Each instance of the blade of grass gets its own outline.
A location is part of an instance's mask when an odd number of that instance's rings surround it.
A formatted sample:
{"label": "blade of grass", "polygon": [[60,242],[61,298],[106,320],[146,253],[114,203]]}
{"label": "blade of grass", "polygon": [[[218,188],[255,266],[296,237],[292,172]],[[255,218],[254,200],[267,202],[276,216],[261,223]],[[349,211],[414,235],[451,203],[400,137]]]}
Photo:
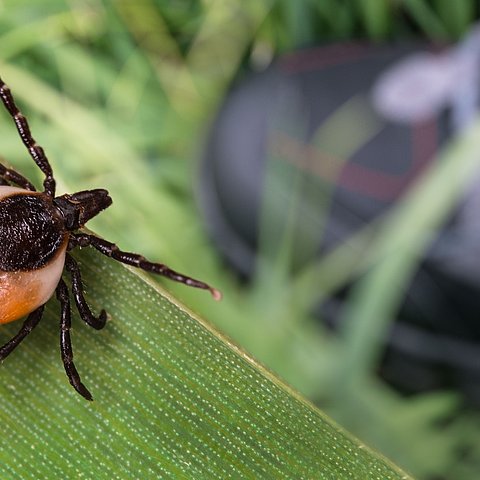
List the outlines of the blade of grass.
{"label": "blade of grass", "polygon": [[440,154],[437,161],[432,162],[431,167],[418,182],[416,187],[404,202],[400,203],[393,214],[382,217],[355,233],[344,243],[304,269],[295,277],[293,285],[293,294],[306,309],[310,309],[357,276],[364,273],[385,259],[399,251],[417,247],[430,239],[435,230],[458,202],[479,167],[477,153],[479,147],[480,127],[478,120],[467,132],[456,139]]}
{"label": "blade of grass", "polygon": [[448,34],[447,30],[443,24],[439,19],[435,11],[423,0],[404,0],[404,7],[418,24],[423,31],[432,39],[436,40],[440,39],[444,40],[448,38]]}
{"label": "blade of grass", "polygon": [[423,179],[389,217],[385,223],[383,231],[371,252],[365,257],[375,257],[376,261],[370,262],[371,268],[358,286],[348,307],[345,324],[345,334],[346,340],[344,361],[342,365],[342,391],[370,371],[377,358],[381,341],[385,336],[389,323],[418,264],[420,257],[434,237],[439,227],[447,218],[452,209],[466,193],[473,179],[478,178],[480,163],[478,152],[480,133],[480,120],[452,142]]}
{"label": "blade of grass", "polygon": [[380,40],[385,38],[391,28],[390,21],[392,17],[392,2],[384,0],[383,1],[373,0],[364,0],[357,3],[365,25],[365,27],[370,37],[374,40]]}
{"label": "blade of grass", "polygon": [[[104,331],[96,332],[75,321],[74,344],[77,366],[95,397],[94,403],[85,402],[69,386],[62,369],[58,351],[58,304],[50,303],[44,320],[33,334],[2,366],[0,421],[4,429],[0,451],[0,478],[160,478],[312,478],[405,479],[409,477],[347,434],[209,326],[144,278],[90,250],[79,253],[88,295],[95,308],[106,307],[111,317]],[[10,324],[2,333],[6,338],[19,327]]]}
{"label": "blade of grass", "polygon": [[475,20],[475,3],[471,0],[458,0],[454,3],[447,0],[436,0],[435,3],[436,8],[440,17],[448,29],[450,34],[454,38],[456,38],[463,34]]}

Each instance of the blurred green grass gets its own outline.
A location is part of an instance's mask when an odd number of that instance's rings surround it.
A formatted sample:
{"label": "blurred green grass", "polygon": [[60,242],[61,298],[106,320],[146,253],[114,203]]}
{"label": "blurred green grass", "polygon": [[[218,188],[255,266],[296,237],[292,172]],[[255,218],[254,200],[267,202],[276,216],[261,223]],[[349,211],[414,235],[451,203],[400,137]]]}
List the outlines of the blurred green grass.
{"label": "blurred green grass", "polygon": [[[201,139],[231,82],[244,67],[262,68],[278,53],[327,40],[362,38],[380,41],[421,36],[442,41],[458,38],[479,14],[474,0],[406,0],[400,3],[383,0],[358,1],[315,0],[137,1],[43,0],[39,2],[0,0],[0,71],[28,115],[35,138],[45,148],[55,170],[60,192],[105,186],[111,193],[115,204],[88,226],[126,249],[137,250],[222,288],[226,299],[215,306],[204,295],[168,284],[167,288],[223,330],[266,365],[342,421],[343,425],[421,478],[474,479],[480,465],[476,413],[457,412],[459,403],[452,394],[440,393],[404,399],[376,380],[372,359],[377,357],[378,344],[361,340],[370,334],[368,322],[358,322],[358,332],[346,332],[346,339],[332,338],[320,329],[310,315],[313,291],[308,296],[308,285],[331,272],[337,289],[351,278],[350,263],[341,250],[293,279],[280,261],[277,272],[260,272],[250,286],[241,284],[223,264],[208,241],[196,207],[193,192]],[[402,284],[388,282],[401,271],[402,265],[374,271],[353,295],[350,316],[361,312],[366,319],[380,308],[382,318],[390,318],[402,293]],[[41,178],[24,151],[3,111],[1,156],[32,178]],[[413,224],[397,223],[391,217],[374,244],[388,246],[396,227],[407,240],[415,233]],[[455,200],[437,206],[443,187],[429,194],[425,215],[444,216]],[[334,388],[349,363],[366,365],[347,390]],[[420,246],[407,258],[415,265]],[[368,246],[372,237],[367,233],[358,240]],[[386,301],[380,306],[371,303],[376,295]],[[354,353],[344,351],[348,344],[355,345]]]}

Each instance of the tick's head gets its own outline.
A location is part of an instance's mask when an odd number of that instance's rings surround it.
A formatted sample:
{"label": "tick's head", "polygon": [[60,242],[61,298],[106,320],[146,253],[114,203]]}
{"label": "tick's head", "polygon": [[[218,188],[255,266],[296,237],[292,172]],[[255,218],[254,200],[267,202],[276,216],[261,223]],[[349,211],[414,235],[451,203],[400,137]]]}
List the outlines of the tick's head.
{"label": "tick's head", "polygon": [[70,231],[76,230],[82,227],[92,218],[112,204],[112,200],[106,189],[95,189],[91,190],[83,191],[72,194],[65,194],[55,198],[53,202],[61,214],[64,220],[65,228]]}

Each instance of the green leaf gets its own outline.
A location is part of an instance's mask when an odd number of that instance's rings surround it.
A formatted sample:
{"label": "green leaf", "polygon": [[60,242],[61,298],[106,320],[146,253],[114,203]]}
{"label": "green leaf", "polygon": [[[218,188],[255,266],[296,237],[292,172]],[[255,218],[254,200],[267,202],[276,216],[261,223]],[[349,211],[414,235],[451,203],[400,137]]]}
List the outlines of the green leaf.
{"label": "green leaf", "polygon": [[[94,395],[94,403],[86,402],[69,386],[61,364],[58,348],[58,304],[53,300],[49,303],[45,317],[35,331],[2,365],[0,422],[3,428],[0,452],[0,479],[75,478],[193,478],[197,479],[254,478],[397,479],[409,477],[346,433],[284,384],[146,278],[86,248],[76,256],[81,264],[87,295],[94,309],[105,307],[111,316],[104,331],[92,331],[75,316],[73,336],[75,359],[83,380]],[[3,341],[13,334],[19,327],[18,322],[2,328]]]}

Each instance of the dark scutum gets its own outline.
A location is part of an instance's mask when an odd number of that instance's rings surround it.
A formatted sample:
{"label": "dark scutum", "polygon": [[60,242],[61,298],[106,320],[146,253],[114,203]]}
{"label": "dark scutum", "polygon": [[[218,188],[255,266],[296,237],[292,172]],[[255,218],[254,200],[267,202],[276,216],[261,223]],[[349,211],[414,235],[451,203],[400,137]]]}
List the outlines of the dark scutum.
{"label": "dark scutum", "polygon": [[49,197],[43,194],[20,194],[12,195],[0,200],[0,270],[7,271],[28,271],[43,267],[53,258],[64,241],[66,234],[61,216],[53,205]]}

